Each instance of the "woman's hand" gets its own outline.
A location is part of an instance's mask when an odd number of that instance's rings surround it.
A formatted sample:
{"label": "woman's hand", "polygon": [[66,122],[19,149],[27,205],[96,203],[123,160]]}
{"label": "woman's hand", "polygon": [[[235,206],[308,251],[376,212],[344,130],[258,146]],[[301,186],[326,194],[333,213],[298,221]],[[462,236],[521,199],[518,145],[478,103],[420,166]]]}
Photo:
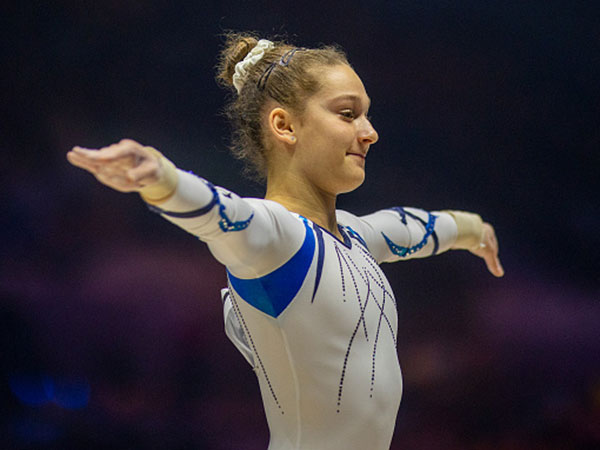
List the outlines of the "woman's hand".
{"label": "woman's hand", "polygon": [[478,248],[468,250],[472,253],[484,259],[488,269],[495,277],[502,277],[504,274],[504,270],[501,264],[498,256],[499,248],[494,229],[490,224],[484,222],[482,225],[483,229],[481,241]]}
{"label": "woman's hand", "polygon": [[163,167],[160,153],[152,148],[143,146],[138,142],[128,139],[123,139],[119,143],[98,149],[85,149],[77,146],[67,153],[67,159],[72,164],[90,172],[102,183],[116,190],[123,192],[141,191],[144,187],[159,182],[163,176]]}

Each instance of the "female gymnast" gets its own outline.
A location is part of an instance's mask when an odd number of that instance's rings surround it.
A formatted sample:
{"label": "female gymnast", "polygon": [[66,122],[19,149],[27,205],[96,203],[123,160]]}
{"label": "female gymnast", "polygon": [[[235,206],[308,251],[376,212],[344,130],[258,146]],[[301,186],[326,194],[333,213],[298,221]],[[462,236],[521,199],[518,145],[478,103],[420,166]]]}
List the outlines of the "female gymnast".
{"label": "female gymnast", "polygon": [[379,139],[368,117],[370,100],[362,83],[341,50],[335,47],[303,48],[257,38],[249,34],[229,34],[221,55],[218,81],[236,90],[227,110],[235,128],[233,149],[267,182],[265,199],[243,198],[192,174],[178,169],[157,150],[128,139],[101,149],[74,148],[66,155],[71,163],[90,172],[102,183],[121,192],[137,191],[152,210],[206,242],[213,256],[227,268],[228,288],[222,291],[226,333],[255,370],[270,430],[269,450],[306,449],[381,450],[389,448],[402,392],[401,372],[396,351],[397,337],[397,303],[379,264],[437,254],[450,249],[465,249],[484,259],[492,275],[503,276],[494,229],[475,214],[456,211],[429,212],[409,207],[393,207],[360,217],[336,208],[336,195],[352,191],[362,184],[369,147]]}

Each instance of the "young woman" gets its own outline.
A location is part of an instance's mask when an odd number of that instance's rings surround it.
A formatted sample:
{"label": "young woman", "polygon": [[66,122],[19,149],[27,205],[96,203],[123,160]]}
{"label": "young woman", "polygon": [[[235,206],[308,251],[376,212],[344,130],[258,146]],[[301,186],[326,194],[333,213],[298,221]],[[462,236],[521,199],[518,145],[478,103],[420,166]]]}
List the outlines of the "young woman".
{"label": "young woman", "polygon": [[402,378],[396,351],[397,322],[396,301],[379,264],[440,253],[449,249],[466,249],[484,259],[492,275],[503,276],[494,229],[474,214],[456,211],[428,212],[413,208],[394,207],[361,217],[336,209],[336,195],[356,189],[364,181],[366,156],[379,137],[368,118],[370,100],[362,83],[340,50],[329,46],[317,49],[297,48],[282,42],[261,41],[249,35],[231,34],[221,56],[219,80],[237,90],[228,111],[235,127],[234,148],[266,182],[266,199],[242,198],[201,178],[178,169],[158,151],[129,139],[97,150],[76,147],[66,155],[71,163],[94,174],[103,183],[122,192],[138,191],[152,210],[206,242],[215,258],[226,267],[229,286],[222,294],[227,334],[256,371],[270,430],[270,449],[371,449],[389,449],[402,390]]}

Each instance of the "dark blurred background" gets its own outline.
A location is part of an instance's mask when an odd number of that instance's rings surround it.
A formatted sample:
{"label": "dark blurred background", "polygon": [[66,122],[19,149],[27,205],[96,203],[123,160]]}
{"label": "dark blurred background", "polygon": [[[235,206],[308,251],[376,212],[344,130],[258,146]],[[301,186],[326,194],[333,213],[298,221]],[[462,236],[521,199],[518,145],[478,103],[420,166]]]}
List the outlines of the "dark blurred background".
{"label": "dark blurred background", "polygon": [[223,333],[219,288],[225,284],[225,273],[200,242],[149,212],[136,195],[115,193],[66,161],[65,154],[72,146],[100,147],[128,137],[160,149],[177,164],[245,196],[262,196],[262,187],[240,176],[242,166],[227,153],[229,127],[220,113],[227,94],[214,83],[214,67],[224,29],[255,30],[266,36],[283,33],[301,47],[336,42],[345,48],[373,101],[371,112],[381,140],[370,152],[365,185],[340,199],[340,207],[359,214],[394,205],[461,209],[478,212],[496,227],[506,276],[497,280],[487,273],[483,262],[465,252],[385,266],[399,303],[399,353],[406,385],[392,449],[591,449],[600,444],[600,295],[599,283],[600,5],[597,1],[363,1],[325,2],[110,0],[93,2],[60,1],[3,4],[0,16],[2,83],[0,117],[2,194],[0,284],[0,449],[266,449],[268,433],[255,376]]}

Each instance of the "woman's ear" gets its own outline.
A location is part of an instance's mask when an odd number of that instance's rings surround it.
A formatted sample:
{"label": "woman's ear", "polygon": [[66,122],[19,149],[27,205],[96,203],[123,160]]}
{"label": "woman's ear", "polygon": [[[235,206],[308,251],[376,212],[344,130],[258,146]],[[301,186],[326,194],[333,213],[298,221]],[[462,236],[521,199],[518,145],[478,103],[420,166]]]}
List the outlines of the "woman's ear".
{"label": "woman's ear", "polygon": [[291,145],[296,144],[296,138],[294,130],[292,114],[283,108],[277,107],[272,109],[268,118],[268,122],[269,128],[276,140],[284,144]]}

